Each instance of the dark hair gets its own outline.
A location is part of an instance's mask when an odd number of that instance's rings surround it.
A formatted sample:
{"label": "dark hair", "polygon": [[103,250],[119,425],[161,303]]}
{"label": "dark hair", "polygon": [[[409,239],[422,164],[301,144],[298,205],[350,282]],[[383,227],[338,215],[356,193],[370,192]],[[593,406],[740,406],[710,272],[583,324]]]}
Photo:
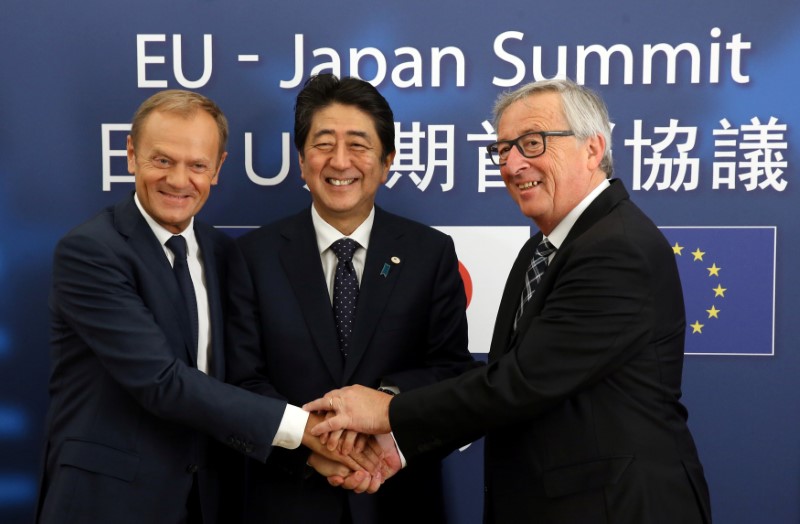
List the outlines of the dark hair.
{"label": "dark hair", "polygon": [[147,117],[154,112],[162,112],[179,115],[185,118],[192,116],[198,111],[205,111],[214,119],[217,125],[219,134],[219,158],[221,158],[226,148],[229,130],[227,120],[221,109],[211,99],[194,92],[183,90],[164,90],[153,95],[143,102],[133,116],[130,134],[134,147],[137,145],[141,130]]}
{"label": "dark hair", "polygon": [[294,144],[302,157],[314,113],[335,103],[356,107],[370,116],[382,145],[381,161],[385,161],[388,155],[395,151],[395,136],[393,112],[384,97],[369,83],[361,79],[350,77],[337,78],[334,74],[319,74],[308,79],[296,99],[295,112]]}

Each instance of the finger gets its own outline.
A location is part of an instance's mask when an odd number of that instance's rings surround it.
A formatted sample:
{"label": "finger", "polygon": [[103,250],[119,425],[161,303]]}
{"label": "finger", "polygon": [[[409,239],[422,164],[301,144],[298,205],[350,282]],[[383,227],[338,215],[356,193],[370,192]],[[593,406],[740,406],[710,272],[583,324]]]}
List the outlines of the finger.
{"label": "finger", "polygon": [[343,485],[345,481],[345,477],[337,475],[332,475],[334,476],[327,477],[328,484],[334,487],[339,487]]}
{"label": "finger", "polygon": [[331,401],[331,392],[324,397],[315,400],[303,405],[302,408],[306,411],[312,412],[317,411],[330,411],[333,409]]}
{"label": "finger", "polygon": [[354,490],[357,493],[363,493],[368,490],[371,484],[372,478],[370,475],[365,475],[364,479],[362,481]]}
{"label": "finger", "polygon": [[369,436],[359,433],[358,433],[355,440],[353,449],[357,452],[363,452],[367,448],[368,444],[371,439]]}
{"label": "finger", "polygon": [[351,473],[352,470],[340,463],[326,458],[316,453],[311,453],[307,460],[307,464],[320,474],[326,477],[337,476],[343,477]]}
{"label": "finger", "polygon": [[349,455],[360,467],[372,474],[382,465],[381,461],[368,447],[365,452],[359,453],[354,452]]}
{"label": "finger", "polygon": [[341,445],[340,449],[343,454],[347,455],[351,454],[355,449],[357,453],[358,452],[363,452],[363,445],[360,450],[356,450],[356,440],[359,435],[357,432],[351,431],[345,431],[343,434],[344,438],[341,441]]}
{"label": "finger", "polygon": [[369,478],[368,474],[362,471],[357,471],[344,478],[343,484],[340,486],[345,489],[354,490],[363,482],[364,478]]}
{"label": "finger", "polygon": [[377,438],[373,437],[367,437],[366,435],[360,434],[361,437],[365,437],[363,441],[367,444],[364,449],[368,446],[372,451],[375,455],[381,459],[384,457],[384,450]]}
{"label": "finger", "polygon": [[338,430],[345,429],[347,425],[347,417],[343,415],[337,415],[321,422],[309,430],[313,436],[319,436],[323,434]]}
{"label": "finger", "polygon": [[371,477],[371,481],[368,488],[367,487],[367,492],[370,494],[376,493],[383,483],[384,480],[382,474],[378,472]]}
{"label": "finger", "polygon": [[331,451],[337,450],[339,448],[341,437],[344,431],[345,430],[338,430],[330,433],[327,440],[326,447]]}

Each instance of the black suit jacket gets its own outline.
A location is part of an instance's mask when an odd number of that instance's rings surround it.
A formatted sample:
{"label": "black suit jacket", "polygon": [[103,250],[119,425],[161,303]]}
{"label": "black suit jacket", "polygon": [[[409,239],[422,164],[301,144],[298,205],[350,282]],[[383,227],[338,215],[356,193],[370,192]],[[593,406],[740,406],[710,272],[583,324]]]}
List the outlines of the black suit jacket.
{"label": "black suit jacket", "polygon": [[690,523],[710,521],[708,490],[693,441],[686,424],[687,412],[680,403],[685,325],[682,293],[673,251],[655,225],[631,202],[620,181],[614,180],[580,217],[556,253],[515,331],[512,325],[526,271],[542,233],[535,235],[522,249],[510,273],[496,319],[488,367],[442,383],[395,397],[390,406],[391,425],[400,447],[412,465],[415,454],[442,447],[452,448],[485,434],[485,521],[500,523]]}
{"label": "black suit jacket", "polygon": [[[210,436],[262,461],[266,460],[286,402],[254,395],[197,371],[184,304],[167,256],[130,196],[67,234],[55,249],[50,305],[52,320],[52,372],[50,382],[51,403],[46,426],[46,439],[37,518],[40,523],[75,523],[106,522],[140,524],[144,522],[177,523],[183,518],[193,478],[197,480],[205,523],[216,522],[217,480]],[[221,283],[226,277],[224,252],[232,242],[209,226],[195,222],[195,232],[202,252],[212,331],[210,371],[216,378],[224,376],[223,323]]]}
{"label": "black suit jacket", "polygon": [[[345,360],[339,349],[330,296],[322,267],[309,208],[298,214],[243,236],[237,243],[242,253],[231,262],[230,294],[232,298],[228,353],[228,381],[266,395],[278,395],[299,406],[343,385],[360,384],[376,388],[383,382],[405,391],[451,377],[475,365],[467,346],[466,299],[452,240],[440,232],[377,208],[363,273],[349,355]],[[445,522],[439,458],[426,460],[391,479],[375,496],[357,495],[329,486],[324,478],[306,468],[307,449],[276,450],[264,466],[251,463],[247,487],[248,522],[338,523],[347,504],[355,523],[415,522],[427,514],[436,522]]]}

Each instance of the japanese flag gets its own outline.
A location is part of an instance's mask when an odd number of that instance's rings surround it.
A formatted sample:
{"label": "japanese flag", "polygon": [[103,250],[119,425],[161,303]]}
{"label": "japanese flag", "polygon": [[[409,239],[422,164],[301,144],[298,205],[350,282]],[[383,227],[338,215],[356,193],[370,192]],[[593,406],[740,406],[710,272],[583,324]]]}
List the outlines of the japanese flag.
{"label": "japanese flag", "polygon": [[436,226],[437,229],[453,237],[467,294],[468,305],[467,314],[469,326],[470,351],[474,353],[488,353],[497,312],[509,271],[521,247],[530,237],[532,228],[525,226],[493,227],[489,226]]}

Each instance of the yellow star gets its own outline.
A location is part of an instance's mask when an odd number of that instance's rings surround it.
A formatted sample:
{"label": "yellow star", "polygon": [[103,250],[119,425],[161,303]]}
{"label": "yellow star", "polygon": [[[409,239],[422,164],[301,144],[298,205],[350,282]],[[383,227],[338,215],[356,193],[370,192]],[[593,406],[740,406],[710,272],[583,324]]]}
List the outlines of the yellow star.
{"label": "yellow star", "polygon": [[705,252],[703,252],[698,248],[692,253],[694,256],[694,261],[702,261],[705,254]]}
{"label": "yellow star", "polygon": [[719,283],[717,287],[712,289],[715,293],[715,298],[718,297],[723,297],[724,299],[725,294],[724,294],[727,289],[722,287]]}
{"label": "yellow star", "polygon": [[708,312],[709,316],[708,318],[719,318],[718,316],[719,310],[713,305],[712,304],[712,308],[708,310],[705,310]]}
{"label": "yellow star", "polygon": [[689,325],[693,328],[692,334],[693,333],[702,333],[702,329],[704,325],[699,323],[699,321],[695,321],[695,323]]}
{"label": "yellow star", "polygon": [[712,276],[719,276],[719,271],[722,269],[718,267],[713,262],[712,267],[706,269],[709,271],[709,277]]}
{"label": "yellow star", "polygon": [[676,241],[675,245],[673,246],[672,247],[674,254],[680,256],[682,255],[682,251],[684,248],[684,246],[680,246],[678,242]]}

